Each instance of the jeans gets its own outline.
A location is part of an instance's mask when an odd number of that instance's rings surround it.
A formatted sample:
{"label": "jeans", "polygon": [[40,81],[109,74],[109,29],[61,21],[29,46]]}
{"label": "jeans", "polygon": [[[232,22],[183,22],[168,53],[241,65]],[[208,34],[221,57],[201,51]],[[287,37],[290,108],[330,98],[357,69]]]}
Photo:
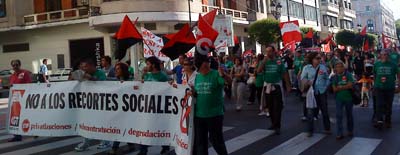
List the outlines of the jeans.
{"label": "jeans", "polygon": [[387,123],[391,123],[392,108],[394,96],[394,89],[376,89],[375,94],[376,92],[376,120],[379,121],[383,121],[383,116],[385,116],[385,122]]}
{"label": "jeans", "polygon": [[203,118],[195,117],[194,120],[194,125],[195,133],[194,142],[193,155],[208,155],[208,139],[209,139],[213,147],[218,154],[219,155],[228,155],[223,135],[223,116],[221,115],[222,116],[217,116],[209,118]]}
{"label": "jeans", "polygon": [[266,104],[270,114],[271,123],[272,125],[270,126],[274,129],[279,130],[281,127],[281,118],[283,107],[282,94],[281,89],[282,89],[279,85],[275,85],[275,90],[265,95],[266,97]]}
{"label": "jeans", "polygon": [[309,111],[313,112],[311,114],[314,116],[312,117],[316,117],[318,116],[318,112],[319,112],[318,108],[308,109],[306,106],[306,101],[304,97],[303,101],[304,99],[303,104],[303,115],[304,117],[308,117],[308,113],[310,113]]}
{"label": "jeans", "polygon": [[245,93],[246,85],[244,82],[233,82],[232,85],[232,96],[233,96],[236,103],[236,107],[239,108],[241,108],[242,107]]}
{"label": "jeans", "polygon": [[330,123],[328,110],[327,101],[327,94],[326,92],[323,94],[315,95],[315,97],[317,104],[317,110],[313,109],[308,109],[308,117],[307,115],[308,121],[308,132],[312,133],[314,130],[314,116],[316,115],[315,112],[319,113],[319,110],[321,110],[323,123],[324,125],[324,129],[328,131],[330,130]]}
{"label": "jeans", "polygon": [[353,115],[353,105],[352,101],[348,101],[348,102],[336,100],[336,110],[337,128],[337,136],[343,136],[343,109],[344,107],[346,116],[347,124],[347,131],[352,134],[354,126]]}

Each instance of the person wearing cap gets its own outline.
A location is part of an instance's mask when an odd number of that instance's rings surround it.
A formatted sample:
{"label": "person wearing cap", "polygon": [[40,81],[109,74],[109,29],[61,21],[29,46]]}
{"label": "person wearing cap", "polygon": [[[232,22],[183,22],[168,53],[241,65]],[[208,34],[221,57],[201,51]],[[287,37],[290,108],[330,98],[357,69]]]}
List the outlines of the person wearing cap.
{"label": "person wearing cap", "polygon": [[[385,120],[385,125],[387,128],[391,128],[391,120],[392,108],[394,96],[396,85],[396,74],[398,80],[400,77],[400,73],[398,68],[395,63],[389,60],[389,52],[385,50],[381,52],[380,60],[374,64],[373,73],[375,78],[374,81],[374,87],[376,99],[376,112],[375,119],[376,121],[374,126],[380,129],[382,129]],[[382,117],[385,116],[385,119]]]}
{"label": "person wearing cap", "polygon": [[216,152],[220,155],[228,155],[224,140],[223,133],[224,103],[223,90],[225,82],[230,82],[231,78],[226,74],[221,66],[217,70],[211,69],[210,64],[210,60],[205,56],[200,55],[196,57],[195,64],[198,69],[198,73],[195,78],[193,96],[195,97],[194,124],[194,142],[193,155],[208,155],[208,141],[209,139]]}
{"label": "person wearing cap", "polygon": [[[283,92],[282,81],[284,81],[286,85],[286,88],[291,88],[290,78],[286,68],[284,66],[280,59],[276,57],[276,52],[275,47],[269,45],[266,49],[266,55],[260,66],[258,67],[257,72],[264,72],[264,78],[265,96],[265,100],[270,113],[271,125],[270,130],[274,130],[276,135],[280,135],[281,121],[281,116],[283,108]],[[286,89],[287,92],[290,92],[291,89]]]}

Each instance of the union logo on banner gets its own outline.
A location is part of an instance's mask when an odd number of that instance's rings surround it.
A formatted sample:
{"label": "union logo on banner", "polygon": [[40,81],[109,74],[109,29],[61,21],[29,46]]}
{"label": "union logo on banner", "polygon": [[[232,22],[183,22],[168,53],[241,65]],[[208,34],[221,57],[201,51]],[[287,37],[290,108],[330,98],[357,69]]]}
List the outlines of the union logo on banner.
{"label": "union logo on banner", "polygon": [[291,42],[292,41],[299,42],[303,39],[302,38],[300,30],[298,21],[297,20],[295,21],[281,22],[280,25],[281,33],[283,42],[286,46],[286,44]]}

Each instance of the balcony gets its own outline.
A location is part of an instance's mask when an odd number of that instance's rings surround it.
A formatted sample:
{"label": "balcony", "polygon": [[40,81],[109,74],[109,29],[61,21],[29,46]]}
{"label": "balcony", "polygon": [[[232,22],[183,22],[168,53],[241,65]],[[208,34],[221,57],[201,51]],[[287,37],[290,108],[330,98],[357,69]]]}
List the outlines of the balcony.
{"label": "balcony", "polygon": [[[230,15],[234,18],[233,19],[239,20],[246,21],[248,20],[248,12],[247,12],[236,10],[225,8],[221,8],[221,13],[226,15]],[[205,13],[206,13],[213,10],[214,9],[219,9],[219,7],[215,6],[202,5],[202,12]]]}
{"label": "balcony", "polygon": [[337,4],[331,3],[327,1],[323,1],[325,2],[321,2],[320,7],[321,12],[330,12],[339,13],[339,6]]}
{"label": "balcony", "polygon": [[89,16],[89,9],[86,7],[78,7],[80,8],[75,8],[71,9],[63,10],[49,12],[34,14],[24,16],[24,24],[27,25],[33,25],[47,23],[63,21],[71,20],[76,19],[88,18]]}

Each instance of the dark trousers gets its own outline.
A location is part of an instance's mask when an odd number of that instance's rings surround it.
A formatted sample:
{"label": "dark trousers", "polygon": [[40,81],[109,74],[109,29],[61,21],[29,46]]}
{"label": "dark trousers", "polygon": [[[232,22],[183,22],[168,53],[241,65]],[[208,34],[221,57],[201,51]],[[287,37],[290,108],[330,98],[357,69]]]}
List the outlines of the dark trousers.
{"label": "dark trousers", "polygon": [[263,87],[256,87],[256,93],[257,99],[259,104],[261,104],[262,91]]}
{"label": "dark trousers", "polygon": [[392,108],[394,96],[394,89],[376,89],[375,94],[376,92],[376,120],[379,121],[383,121],[383,114],[385,117],[385,122],[387,123],[391,123]]}
{"label": "dark trousers", "polygon": [[[308,117],[308,112],[309,114],[308,110],[309,111],[306,106],[306,98],[302,98],[303,102],[303,115],[304,117]],[[314,112],[311,114],[315,115],[312,117],[317,117],[318,116],[318,112],[319,112],[318,108],[314,108],[310,111]]]}
{"label": "dark trousers", "polygon": [[337,136],[343,136],[343,109],[345,109],[345,114],[347,122],[347,131],[350,133],[354,132],[353,131],[354,126],[353,115],[353,105],[352,101],[346,101],[348,102],[343,101],[340,101],[336,100],[336,111],[337,129]]}
{"label": "dark trousers", "polygon": [[322,118],[325,130],[330,130],[330,123],[328,110],[327,99],[327,93],[322,94],[316,95],[315,94],[315,98],[317,103],[317,110],[316,110],[313,108],[309,108],[308,111],[308,131],[312,133],[314,130],[314,119],[313,119],[316,114],[314,113],[317,112],[318,114],[319,110],[320,110],[322,114]]}
{"label": "dark trousers", "polygon": [[213,147],[218,154],[219,155],[228,155],[223,136],[223,116],[217,116],[215,117],[207,118],[203,118],[195,117],[194,120],[194,127],[195,133],[194,142],[193,155],[208,155],[208,139],[209,139]]}
{"label": "dark trousers", "polygon": [[248,101],[249,102],[250,102],[254,103],[256,98],[256,88],[255,84],[250,84],[249,87],[250,91],[250,95]]}
{"label": "dark trousers", "polygon": [[[46,81],[43,76],[43,74],[38,74],[38,78],[39,82],[43,83],[46,82]],[[48,79],[48,76],[46,76],[46,79]]]}
{"label": "dark trousers", "polygon": [[276,89],[268,94],[264,95],[266,96],[266,102],[268,110],[269,110],[271,122],[271,127],[274,129],[279,130],[281,127],[281,118],[283,107],[282,95],[281,88],[279,85],[275,85],[275,87]]}

